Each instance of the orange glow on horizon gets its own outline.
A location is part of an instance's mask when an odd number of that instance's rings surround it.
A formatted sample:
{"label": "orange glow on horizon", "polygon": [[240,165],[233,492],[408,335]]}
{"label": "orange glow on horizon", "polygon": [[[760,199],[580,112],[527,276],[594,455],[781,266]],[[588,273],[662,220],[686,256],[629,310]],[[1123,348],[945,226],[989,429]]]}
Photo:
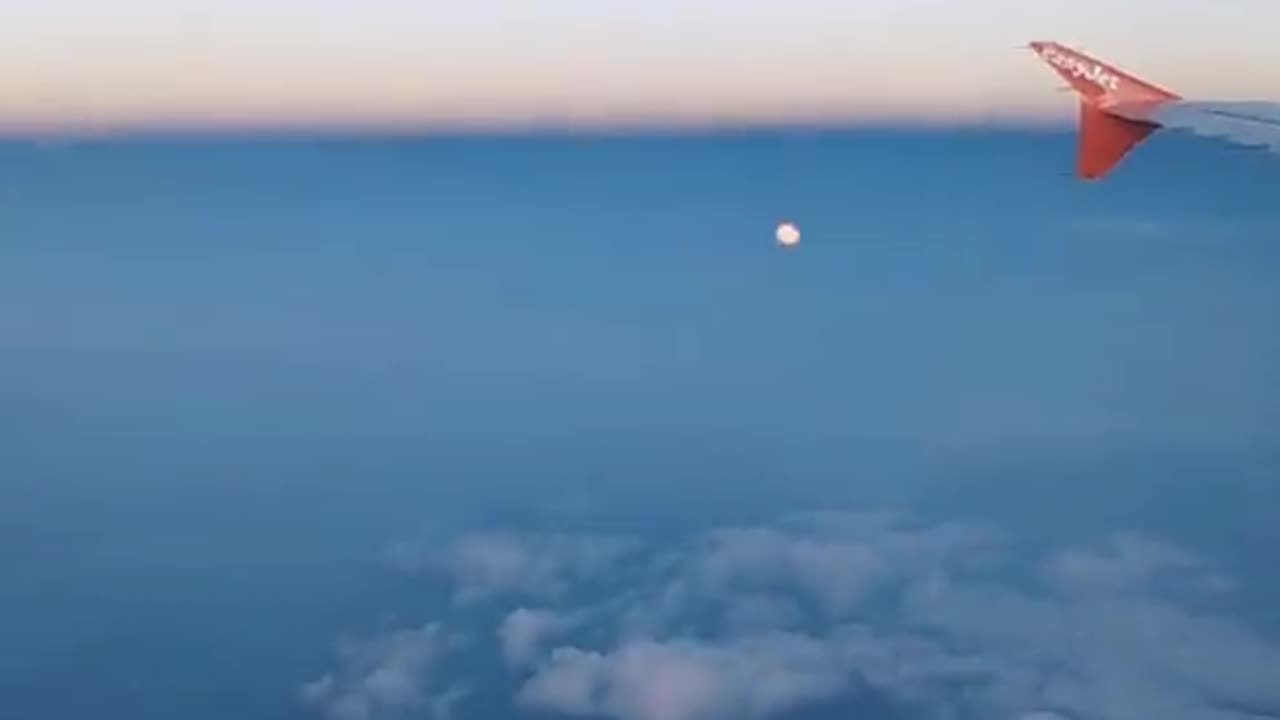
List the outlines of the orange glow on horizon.
{"label": "orange glow on horizon", "polygon": [[[1053,122],[1073,117],[1071,98],[1054,92],[1055,79],[1015,45],[1038,33],[1044,19],[1023,6],[973,7],[927,0],[840,4],[838,12],[826,0],[799,0],[784,13],[773,6],[712,2],[676,5],[669,0],[610,9],[577,0],[536,7],[516,0],[475,0],[475,5],[370,0],[365,6],[304,5],[293,0],[188,0],[162,5],[136,0],[114,0],[108,5],[77,0],[31,4],[0,26],[0,131],[103,132],[154,129],[360,129],[380,131],[447,129],[693,127],[793,124],[841,125],[889,122]],[[1280,47],[1268,40],[1251,57],[1239,51],[1131,41],[1113,33],[1109,49],[1093,48],[1127,69],[1193,97],[1265,99],[1268,74],[1256,70],[1280,63]],[[945,33],[920,26],[922,12],[947,28]],[[1067,42],[1081,29],[1063,27]],[[1197,24],[1212,21],[1197,10]]]}

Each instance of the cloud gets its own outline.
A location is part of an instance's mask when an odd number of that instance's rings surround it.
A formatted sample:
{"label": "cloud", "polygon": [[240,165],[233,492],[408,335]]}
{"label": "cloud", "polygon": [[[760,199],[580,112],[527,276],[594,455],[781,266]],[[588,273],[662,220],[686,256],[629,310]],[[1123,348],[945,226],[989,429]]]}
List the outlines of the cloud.
{"label": "cloud", "polygon": [[522,607],[511,612],[502,622],[498,630],[504,658],[508,664],[514,667],[527,666],[533,662],[541,650],[544,642],[572,628],[581,621],[579,617],[569,616],[547,609],[530,609]]}
{"label": "cloud", "polygon": [[375,720],[393,717],[412,711],[425,718],[445,718],[450,704],[460,693],[457,689],[429,695],[435,681],[435,671],[443,658],[458,647],[460,639],[449,635],[439,624],[428,624],[415,629],[397,629],[365,639],[349,638],[340,641],[338,651],[341,668],[301,687],[299,694],[305,704],[317,708],[334,720]]}
{"label": "cloud", "polygon": [[926,528],[912,527],[902,518],[891,514],[823,512],[788,516],[775,527],[712,529],[684,558],[684,572],[668,589],[668,593],[696,593],[717,598],[739,598],[740,594],[775,591],[798,592],[817,602],[831,619],[848,616],[871,593],[894,581],[950,563],[974,570],[990,560],[989,552],[1000,547],[1002,536],[991,528],[959,524],[946,524]]}
{"label": "cloud", "polygon": [[749,594],[732,596],[724,601],[724,623],[729,632],[744,633],[772,629],[790,629],[801,625],[803,621],[803,610],[794,598],[778,594]]}
{"label": "cloud", "polygon": [[606,716],[626,720],[712,720],[716,718],[763,718],[821,699],[835,697],[844,690],[847,680],[839,668],[831,664],[825,646],[809,637],[785,634],[767,634],[738,639],[726,645],[707,644],[692,640],[646,641],[629,643],[605,654],[568,647],[557,651],[520,692],[518,699],[522,705],[578,716]]}
{"label": "cloud", "polygon": [[[1269,709],[1268,714],[1280,714],[1280,650],[1236,620],[1195,614],[1160,596],[1136,592],[1151,569],[1175,562],[1180,567],[1189,556],[1168,546],[1150,554],[1134,555],[1133,547],[1157,547],[1121,541],[1110,554],[1093,555],[1083,550],[1068,551],[1065,557],[1090,559],[1087,572],[1068,575],[1074,583],[1082,577],[1092,592],[1080,595],[1073,584],[1066,593],[1041,596],[1001,585],[942,583],[912,594],[902,607],[902,619],[955,646],[984,648],[1000,657],[1006,665],[1037,669],[1037,701],[1080,717],[1130,718],[1159,717],[1175,720],[1205,718],[1245,718],[1253,715],[1229,711],[1231,706]],[[1049,561],[1051,570],[1059,572],[1064,554]]]}
{"label": "cloud", "polygon": [[1062,587],[1072,589],[1104,588],[1113,590],[1140,589],[1157,577],[1165,573],[1199,568],[1201,560],[1185,551],[1144,537],[1136,533],[1124,532],[1111,537],[1110,552],[1079,548],[1065,549],[1050,561],[1047,574]]}
{"label": "cloud", "polygon": [[943,566],[966,570],[978,570],[989,565],[1006,546],[1009,540],[1000,530],[989,526],[956,522],[922,525],[906,516],[881,512],[876,513],[824,511],[825,512],[792,514],[783,519],[782,525],[793,528],[795,532],[835,541],[863,543],[872,548],[883,560],[882,568],[893,577],[909,576]]}
{"label": "cloud", "polygon": [[[891,514],[825,512],[789,515],[767,525],[711,529],[686,539],[646,545],[634,539],[556,534],[468,533],[438,544],[426,563],[461,597],[488,597],[493,604],[453,608],[474,621],[477,606],[493,623],[489,651],[505,669],[517,710],[619,720],[762,720],[827,702],[858,709],[878,700],[914,717],[1000,717],[1030,720],[1105,718],[1112,720],[1233,720],[1280,715],[1280,649],[1239,620],[1180,604],[1179,587],[1212,587],[1221,582],[1208,561],[1187,550],[1136,533],[1118,532],[1097,543],[1038,554],[995,528],[961,523],[924,524]],[[438,654],[415,647],[439,648],[438,641],[381,642],[346,659],[344,670],[303,690],[310,701],[341,720],[365,720],[384,708],[420,708],[443,687],[429,670]],[[549,606],[523,604],[530,595],[553,601]]]}
{"label": "cloud", "polygon": [[880,567],[880,559],[873,549],[863,544],[792,536],[769,528],[719,530],[713,532],[703,547],[699,548],[690,564],[691,583],[702,591],[715,594],[782,587],[799,588],[816,598],[831,615],[839,615],[849,611],[872,584]]}
{"label": "cloud", "polygon": [[392,546],[391,557],[392,564],[406,572],[439,572],[449,576],[455,587],[455,601],[464,604],[504,595],[550,600],[561,597],[577,582],[582,582],[607,571],[626,555],[639,549],[639,543],[630,537],[486,531],[466,533],[457,538],[439,542],[432,538],[420,539]]}

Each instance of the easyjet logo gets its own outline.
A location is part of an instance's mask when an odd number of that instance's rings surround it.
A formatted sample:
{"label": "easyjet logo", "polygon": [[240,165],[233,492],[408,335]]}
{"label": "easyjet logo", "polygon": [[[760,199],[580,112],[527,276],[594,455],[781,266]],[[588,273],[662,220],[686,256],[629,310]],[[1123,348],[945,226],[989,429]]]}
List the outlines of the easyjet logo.
{"label": "easyjet logo", "polygon": [[1050,64],[1074,78],[1079,78],[1087,80],[1106,90],[1113,92],[1118,92],[1120,88],[1120,78],[1098,63],[1089,61],[1072,54],[1062,52],[1054,48],[1046,47],[1040,55]]}

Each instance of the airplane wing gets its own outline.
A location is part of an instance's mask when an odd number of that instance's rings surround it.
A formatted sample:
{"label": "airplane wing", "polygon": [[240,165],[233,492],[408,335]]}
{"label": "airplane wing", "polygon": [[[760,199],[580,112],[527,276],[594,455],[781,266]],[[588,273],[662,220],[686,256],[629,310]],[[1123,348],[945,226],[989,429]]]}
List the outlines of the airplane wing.
{"label": "airplane wing", "polygon": [[1190,101],[1175,93],[1145,81],[1114,66],[1056,42],[1036,41],[1028,45],[1066,81],[1080,99],[1080,119],[1077,170],[1079,176],[1090,179],[1103,177],[1136,146],[1158,129],[1182,130],[1244,146],[1265,148],[1280,155],[1280,103],[1252,102],[1212,102]]}
{"label": "airplane wing", "polygon": [[1187,131],[1198,135],[1215,138],[1245,146],[1264,148],[1280,154],[1280,103],[1250,102],[1183,102],[1172,103],[1154,109],[1151,119],[1162,127]]}

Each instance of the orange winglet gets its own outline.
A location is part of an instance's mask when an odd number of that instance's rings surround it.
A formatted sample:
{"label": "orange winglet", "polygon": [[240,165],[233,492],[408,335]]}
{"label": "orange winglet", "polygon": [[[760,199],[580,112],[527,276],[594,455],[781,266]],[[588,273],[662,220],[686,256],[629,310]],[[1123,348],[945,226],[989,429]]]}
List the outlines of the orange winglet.
{"label": "orange winglet", "polygon": [[1109,171],[1132,149],[1160,127],[1153,123],[1126,117],[1133,108],[1151,106],[1182,99],[1178,95],[1141,79],[1090,56],[1055,42],[1036,41],[1029,44],[1030,48],[1070,85],[1080,99],[1080,120],[1077,170],[1080,177],[1092,179],[1101,177]]}
{"label": "orange winglet", "polygon": [[1081,178],[1094,179],[1102,177],[1123,159],[1125,155],[1157,129],[1157,125],[1124,118],[1082,101],[1080,105],[1080,121],[1078,145],[1077,171]]}
{"label": "orange winglet", "polygon": [[1053,68],[1080,96],[1083,101],[1105,108],[1123,104],[1157,103],[1181,99],[1179,95],[1152,84],[1084,53],[1054,42],[1035,41],[1029,44],[1041,59]]}

